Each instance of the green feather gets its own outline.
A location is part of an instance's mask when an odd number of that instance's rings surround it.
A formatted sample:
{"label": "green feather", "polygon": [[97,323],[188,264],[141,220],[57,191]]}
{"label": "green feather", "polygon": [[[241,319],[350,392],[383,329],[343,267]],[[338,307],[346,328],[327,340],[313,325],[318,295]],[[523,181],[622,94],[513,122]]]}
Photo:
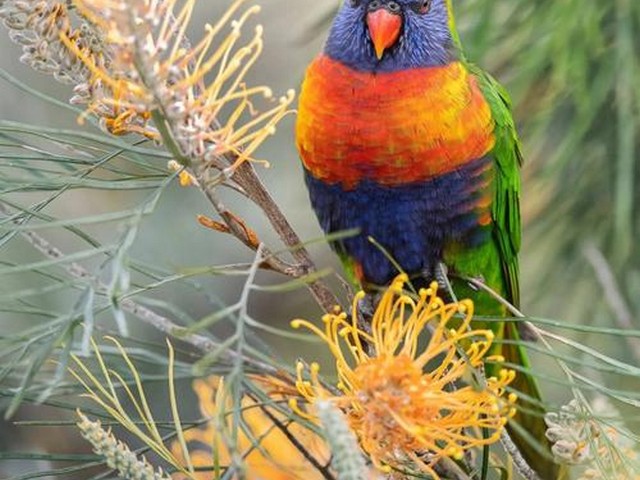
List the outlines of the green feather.
{"label": "green feather", "polygon": [[[520,304],[518,254],[521,244],[520,192],[521,188],[519,171],[523,161],[520,143],[513,118],[510,97],[506,90],[491,76],[466,60],[455,23],[452,0],[446,0],[453,42],[461,60],[478,80],[480,88],[490,107],[495,125],[495,144],[492,153],[495,165],[494,196],[492,206],[492,241],[473,249],[465,251],[455,247],[446,252],[445,261],[450,268],[460,276],[475,277],[481,276],[484,282],[516,307]],[[517,376],[512,386],[526,396],[535,399],[535,403],[527,402],[521,397],[519,404],[520,409],[514,419],[527,434],[523,435],[514,425],[508,426],[510,435],[529,465],[536,470],[544,480],[562,479],[566,477],[566,470],[553,462],[549,443],[545,436],[544,408],[540,405],[541,395],[535,378],[527,372],[517,372]],[[463,280],[455,279],[451,282],[458,297],[472,298],[478,315],[498,317],[509,315],[506,309],[487,293],[474,290]],[[507,362],[530,369],[530,364],[526,351],[521,345],[501,344],[494,353],[501,353]],[[521,340],[516,322],[494,323],[489,324],[498,338],[513,342]],[[487,375],[495,375],[497,370],[487,365]],[[532,437],[538,445],[532,445],[525,435]]]}
{"label": "green feather", "polygon": [[490,75],[471,65],[468,69],[478,78],[480,87],[490,107],[495,125],[495,132],[496,142],[492,153],[495,163],[495,194],[492,209],[494,227],[493,236],[499,247],[500,263],[504,272],[504,279],[506,283],[505,297],[515,306],[519,307],[519,281],[518,254],[521,243],[520,193],[521,187],[519,169],[522,164],[522,158],[521,149],[511,111],[511,101],[505,89]]}
{"label": "green feather", "polygon": [[[475,272],[485,276],[485,282],[518,308],[520,300],[518,256],[521,243],[520,192],[521,187],[519,170],[522,164],[521,148],[511,110],[511,103],[508,93],[493,77],[472,65],[468,65],[469,70],[479,81],[479,86],[490,107],[495,125],[496,142],[492,154],[495,164],[494,198],[492,206],[493,228],[492,232],[493,242],[486,246],[476,261],[491,261],[492,265],[485,262],[485,268]],[[535,469],[543,479],[563,479],[567,471],[553,462],[550,444],[545,435],[544,408],[541,404],[542,395],[535,379],[529,372],[518,371],[512,387],[522,393],[518,406],[519,410],[513,420],[521,427],[507,426],[511,437],[518,447],[527,463]],[[504,356],[506,362],[530,369],[530,364],[525,347],[506,343],[501,345],[499,352]],[[497,329],[496,336],[508,342],[517,342],[521,340],[517,324],[509,321]],[[487,298],[480,298],[475,311],[480,315],[496,315],[495,298],[493,307],[487,307]],[[487,374],[493,376],[497,372],[488,365]],[[536,442],[533,446],[527,435]],[[473,298],[478,296],[478,292],[469,296]],[[527,401],[525,397],[532,398],[534,402]],[[470,276],[474,276],[474,271],[469,271]],[[509,315],[504,309],[502,315]]]}

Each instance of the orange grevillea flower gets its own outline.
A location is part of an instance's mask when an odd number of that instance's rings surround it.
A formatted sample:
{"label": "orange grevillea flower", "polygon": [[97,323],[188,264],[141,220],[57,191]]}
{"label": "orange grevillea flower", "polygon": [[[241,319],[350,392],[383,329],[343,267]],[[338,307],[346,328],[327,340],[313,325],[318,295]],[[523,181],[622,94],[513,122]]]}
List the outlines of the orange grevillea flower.
{"label": "orange grevillea flower", "polygon": [[[486,361],[503,361],[499,356],[488,356],[494,337],[492,330],[472,330],[473,303],[468,300],[446,304],[437,295],[437,284],[420,291],[417,300],[402,292],[407,277],[400,274],[382,296],[369,328],[364,330],[357,324],[359,299],[365,294],[361,293],[354,300],[351,316],[339,311],[324,316],[324,330],[304,320],[294,320],[293,328],[306,327],[325,341],[335,359],[340,395],[330,391],[320,381],[318,364],[310,366],[310,379],[305,380],[305,369],[302,363],[298,364],[297,390],[311,406],[318,400],[331,400],[344,412],[363,449],[381,471],[417,469],[439,478],[433,466],[443,457],[461,458],[465,450],[497,442],[509,418],[515,414],[515,394],[506,394],[505,389],[515,377],[515,371],[503,369],[498,376],[471,382],[466,381]],[[294,400],[290,406],[303,415],[307,415]]]}
{"label": "orange grevillea flower", "polygon": [[[273,480],[313,480],[325,478],[318,467],[327,467],[330,455],[328,448],[321,437],[299,424],[293,422],[284,414],[272,405],[267,405],[245,393],[240,404],[242,426],[238,426],[237,437],[234,444],[230,445],[232,437],[233,405],[219,376],[193,382],[193,388],[198,398],[202,414],[209,420],[203,427],[185,430],[184,435],[190,451],[191,462],[197,471],[189,477],[179,473],[173,475],[174,480],[187,479],[208,480],[214,477],[216,464],[222,471],[231,464],[231,454],[244,462],[244,477],[248,480],[268,479]],[[254,381],[262,384],[273,402],[284,402],[296,392],[294,388],[272,378],[259,378]],[[171,445],[172,453],[178,458],[184,457],[178,441]]]}

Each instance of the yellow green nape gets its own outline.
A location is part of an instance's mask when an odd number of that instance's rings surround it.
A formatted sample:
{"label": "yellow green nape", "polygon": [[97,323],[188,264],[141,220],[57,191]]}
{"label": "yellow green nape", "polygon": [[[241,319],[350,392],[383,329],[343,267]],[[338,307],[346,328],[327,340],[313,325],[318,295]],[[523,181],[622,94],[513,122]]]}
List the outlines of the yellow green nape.
{"label": "yellow green nape", "polygon": [[464,55],[460,38],[457,30],[453,6],[453,0],[445,0],[448,14],[449,27],[454,44],[460,55],[460,58],[464,60]]}

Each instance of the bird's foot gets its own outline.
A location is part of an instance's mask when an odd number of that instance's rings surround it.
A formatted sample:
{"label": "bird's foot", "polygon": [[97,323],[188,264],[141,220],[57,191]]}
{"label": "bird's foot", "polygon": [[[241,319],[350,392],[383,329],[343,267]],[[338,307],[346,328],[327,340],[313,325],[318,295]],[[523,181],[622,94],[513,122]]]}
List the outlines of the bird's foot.
{"label": "bird's foot", "polygon": [[443,263],[439,262],[436,267],[435,272],[435,276],[436,280],[441,288],[446,292],[448,296],[453,302],[457,302],[457,298],[455,294],[451,283],[449,279],[447,266]]}
{"label": "bird's foot", "polygon": [[[358,329],[370,336],[372,332],[371,325],[374,314],[380,299],[381,294],[371,293],[366,293],[364,297],[358,300],[357,317],[358,315],[357,321]],[[363,342],[366,346],[366,353],[373,356],[373,346],[368,344],[367,342]]]}
{"label": "bird's foot", "polygon": [[435,281],[438,285],[439,293],[444,299],[456,302],[457,300],[448,275],[448,268],[444,263],[440,262],[432,269],[426,269],[422,271],[421,276],[424,279],[428,282]]}
{"label": "bird's foot", "polygon": [[366,293],[365,296],[358,300],[358,306],[359,324],[370,325],[371,321],[373,317],[379,300],[379,294]]}

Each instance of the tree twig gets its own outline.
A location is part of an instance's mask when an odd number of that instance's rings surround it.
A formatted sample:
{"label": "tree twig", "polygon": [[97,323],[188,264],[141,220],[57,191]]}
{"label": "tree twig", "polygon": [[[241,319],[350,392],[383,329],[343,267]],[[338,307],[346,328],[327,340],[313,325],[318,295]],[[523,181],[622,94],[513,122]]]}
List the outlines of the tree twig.
{"label": "tree twig", "polygon": [[[252,165],[246,162],[238,168],[238,183],[245,188],[252,199],[263,211],[276,232],[287,247],[291,249],[292,256],[304,270],[304,274],[308,274],[317,270],[309,253],[285,216],[257,175]],[[321,281],[309,283],[308,287],[314,298],[323,310],[330,311],[339,303],[337,298],[329,288]]]}
{"label": "tree twig", "polygon": [[[267,248],[263,247],[265,261],[270,268],[278,272],[293,278],[300,278],[318,271],[308,251],[286,217],[256,173],[253,165],[249,162],[243,162],[231,173],[233,181],[240,189],[245,196],[262,210],[271,225],[289,251],[296,263],[289,264]],[[247,230],[254,231],[239,221],[238,217],[226,208],[216,193],[216,182],[207,182],[205,176],[207,171],[196,173],[195,178],[197,185],[228,228],[228,232],[255,251],[256,241],[247,235]],[[317,280],[306,284],[314,299],[325,312],[331,311],[339,302],[337,298],[324,282]],[[236,158],[228,154],[224,157],[230,166],[235,163]],[[169,137],[166,141],[172,141]]]}
{"label": "tree twig", "polygon": [[[214,188],[199,186],[202,192],[223,220],[225,224],[229,229],[229,233],[238,239],[249,248],[255,251],[259,241],[253,236],[253,230],[246,226],[237,216],[227,209],[215,192]],[[262,255],[263,263],[273,270],[288,276],[295,278],[299,278],[309,273],[308,269],[301,265],[296,265],[290,264],[281,259],[267,247],[263,245],[262,250]]]}
{"label": "tree twig", "polygon": [[509,454],[513,461],[519,474],[523,476],[527,480],[542,480],[526,461],[515,444],[514,444],[506,430],[501,435],[500,441],[505,451]]}
{"label": "tree twig", "polygon": [[[288,426],[282,422],[271,412],[269,410],[266,405],[259,405],[260,410],[264,413],[274,425],[274,426],[280,430],[287,439],[305,458],[322,476],[326,480],[336,480],[336,478],[330,471],[329,466],[323,466],[299,440],[296,436],[289,431]],[[258,403],[258,399],[254,398],[251,394],[247,394],[257,403]]]}

